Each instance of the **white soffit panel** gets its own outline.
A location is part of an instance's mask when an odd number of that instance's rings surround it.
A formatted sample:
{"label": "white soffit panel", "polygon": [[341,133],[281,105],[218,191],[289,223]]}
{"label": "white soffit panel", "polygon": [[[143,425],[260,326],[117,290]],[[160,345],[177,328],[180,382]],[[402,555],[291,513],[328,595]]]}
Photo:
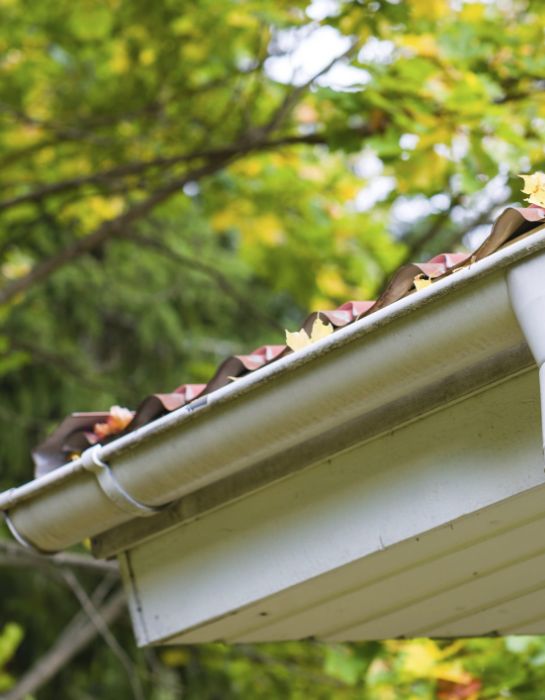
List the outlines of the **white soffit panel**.
{"label": "white soffit panel", "polygon": [[493,632],[499,625],[490,626],[489,608],[503,606],[505,629],[528,619],[530,602],[545,616],[545,552],[539,537],[545,516],[545,496],[537,372],[532,370],[301,472],[133,547],[124,557],[124,572],[139,643],[267,640],[315,637],[341,640],[420,635],[480,634]]}

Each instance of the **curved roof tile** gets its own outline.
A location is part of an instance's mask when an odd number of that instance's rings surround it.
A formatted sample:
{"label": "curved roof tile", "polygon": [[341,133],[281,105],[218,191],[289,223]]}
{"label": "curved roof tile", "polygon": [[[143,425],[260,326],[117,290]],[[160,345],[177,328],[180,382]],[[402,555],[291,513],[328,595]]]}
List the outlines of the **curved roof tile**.
{"label": "curved roof tile", "polygon": [[[348,301],[336,309],[312,312],[305,320],[301,327],[309,333],[317,317],[325,318],[336,330],[391,304],[415,291],[415,277],[422,276],[430,280],[436,280],[450,274],[455,270],[488,256],[510,241],[525,235],[545,221],[545,209],[533,206],[522,208],[508,207],[494,223],[489,235],[473,254],[463,253],[442,253],[425,262],[411,263],[402,266],[394,273],[386,288],[376,301]],[[238,355],[227,358],[218,368],[208,384],[184,384],[169,393],[154,394],[145,398],[135,411],[132,419],[123,431],[99,441],[105,443],[134,430],[154,420],[226,385],[234,379],[258,370],[292,351],[285,345],[264,345],[245,355]],[[74,413],[65,419],[50,436],[33,451],[36,477],[44,474],[60,466],[70,459],[71,454],[80,452],[98,440],[93,432],[95,424],[106,422],[109,416],[109,412]]]}

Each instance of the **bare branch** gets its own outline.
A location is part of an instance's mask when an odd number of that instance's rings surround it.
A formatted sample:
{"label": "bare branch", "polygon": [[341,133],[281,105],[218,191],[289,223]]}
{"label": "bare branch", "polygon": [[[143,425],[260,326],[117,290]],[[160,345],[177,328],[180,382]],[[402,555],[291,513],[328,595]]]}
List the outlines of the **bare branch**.
{"label": "bare branch", "polygon": [[134,222],[144,217],[158,205],[164,202],[189,182],[217,171],[231,159],[229,157],[219,158],[204,166],[188,172],[179,178],[174,179],[154,192],[146,199],[136,204],[121,215],[102,224],[92,233],[75,241],[58,253],[40,262],[27,274],[5,285],[0,291],[0,306],[8,303],[16,296],[48,278],[52,274],[70,262],[100,247],[109,239],[122,236]]}
{"label": "bare branch", "polygon": [[107,573],[118,574],[118,567],[117,562],[98,560],[88,555],[73,553],[61,553],[50,556],[42,556],[22,547],[16,543],[0,540],[0,566],[4,565],[11,566],[29,566],[41,568],[64,567],[93,571],[99,573]]}
{"label": "bare branch", "polygon": [[359,43],[357,41],[352,43],[346,51],[332,59],[331,61],[302,85],[293,87],[287,94],[267,124],[259,130],[264,136],[273,132],[280,126],[296,104],[301,98],[316,81],[330,70],[340,61],[352,55],[355,51]]}
{"label": "bare branch", "polygon": [[487,208],[478,214],[461,228],[455,231],[448,241],[447,245],[450,247],[454,246],[460,243],[467,234],[479,226],[486,224],[492,225],[492,216],[495,210],[507,204],[509,200],[507,197],[505,200],[492,202]]}
{"label": "bare branch", "polygon": [[[157,167],[161,164],[180,162],[190,159],[207,158],[208,162],[177,177],[172,178],[167,184],[157,189],[146,199],[133,206],[123,214],[100,225],[93,233],[75,241],[58,253],[40,262],[26,275],[10,282],[0,289],[0,306],[9,302],[15,297],[35,285],[43,281],[60,268],[83,255],[99,248],[109,239],[123,236],[132,223],[144,217],[158,205],[164,202],[190,182],[216,172],[228,164],[253,151],[261,151],[288,145],[326,143],[324,134],[291,135],[267,140],[266,135],[277,126],[294,104],[294,100],[312,81],[304,85],[294,89],[286,98],[269,124],[259,130],[263,134],[258,138],[251,134],[226,148],[162,159],[124,166],[114,170],[118,177],[120,171],[127,172],[135,168]],[[82,178],[52,185],[4,202],[0,204],[0,209],[27,201],[39,201],[52,192],[52,188],[67,189],[85,184]],[[114,177],[111,170],[107,176],[104,172],[100,175],[88,176],[86,182],[106,177]],[[369,127],[357,130],[358,136],[368,136],[374,131]],[[315,76],[314,80],[343,56],[339,56]],[[354,45],[344,55],[354,50]]]}
{"label": "bare branch", "polygon": [[135,671],[135,667],[130,658],[123,649],[110,630],[100,611],[90,598],[81,584],[75,575],[72,570],[62,570],[62,577],[75,595],[89,619],[94,625],[106,643],[120,662],[127,674],[135,699],[136,700],[145,700],[142,687],[138,677]]}
{"label": "bare branch", "polygon": [[226,276],[213,266],[201,260],[178,252],[172,249],[164,243],[148,236],[133,232],[124,237],[151,249],[167,258],[171,261],[189,267],[194,271],[202,273],[214,281],[223,292],[228,295],[243,309],[252,317],[277,331],[283,331],[282,326],[269,316],[263,313],[238,292]]}
{"label": "bare branch", "polygon": [[[61,634],[55,643],[19,681],[13,688],[2,696],[3,700],[23,700],[29,695],[34,693],[48,682],[78,654],[95,639],[99,632],[96,626],[83,611],[79,611]],[[122,590],[117,590],[105,604],[99,607],[99,612],[106,625],[110,625],[122,614],[125,608],[125,596]]]}
{"label": "bare branch", "polygon": [[[112,180],[141,174],[153,169],[166,168],[198,160],[212,160],[231,157],[238,154],[243,155],[251,151],[264,151],[279,147],[302,144],[324,144],[328,142],[325,133],[303,134],[295,134],[275,139],[257,141],[254,133],[251,137],[247,135],[240,140],[224,148],[195,151],[190,153],[158,158],[145,161],[138,161],[107,170],[50,184],[38,185],[29,192],[9,198],[0,201],[0,211],[27,203],[36,203],[52,195],[59,194],[89,185],[108,185]],[[372,131],[364,132],[357,130],[357,134],[370,135]],[[270,133],[270,125],[259,129]]]}
{"label": "bare branch", "polygon": [[20,340],[14,337],[10,337],[9,342],[9,349],[6,353],[2,353],[0,357],[4,357],[14,353],[26,353],[35,363],[56,367],[65,374],[69,374],[77,378],[80,384],[84,385],[96,390],[105,388],[104,376],[100,376],[100,381],[94,379],[88,373],[90,367],[75,363],[72,359],[65,355],[48,350],[33,344],[25,340]]}
{"label": "bare branch", "polygon": [[441,231],[444,226],[449,220],[453,210],[460,203],[460,196],[451,197],[449,206],[444,210],[434,216],[430,224],[414,241],[410,246],[404,259],[401,264],[405,264],[412,261],[419,256]]}
{"label": "bare branch", "polygon": [[[408,250],[400,264],[400,266],[416,261],[427,246],[433,245],[434,239],[441,231],[442,227],[449,221],[453,210],[461,202],[461,196],[452,197],[449,207],[434,217],[430,224],[420,236],[418,236]],[[447,241],[444,241],[447,251],[461,242],[465,235],[478,226],[489,222],[490,217],[494,210],[503,204],[497,201],[492,203],[483,211],[479,213],[468,223],[454,231]],[[378,294],[382,293],[386,287],[390,278],[390,274],[386,274],[383,278],[378,288]]]}
{"label": "bare branch", "polygon": [[100,172],[78,177],[40,186],[30,192],[0,201],[0,211],[25,203],[38,202],[51,195],[58,194],[88,185],[106,184],[115,179],[139,174],[145,171],[156,168],[167,167],[204,157],[201,153],[196,152],[189,154],[184,154],[170,157],[158,158],[146,161],[138,161]]}

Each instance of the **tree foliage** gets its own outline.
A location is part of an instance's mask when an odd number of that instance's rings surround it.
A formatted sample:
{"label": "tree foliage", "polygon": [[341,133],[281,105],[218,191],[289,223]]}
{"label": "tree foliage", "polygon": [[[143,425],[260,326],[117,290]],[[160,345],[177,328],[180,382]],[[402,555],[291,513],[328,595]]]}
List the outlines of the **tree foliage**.
{"label": "tree foliage", "polygon": [[[2,489],[31,477],[29,450],[69,411],[136,405],[146,394],[208,379],[221,358],[266,342],[282,342],[282,327],[297,329],[307,311],[374,296],[397,265],[473,242],[498,206],[520,198],[516,172],[543,169],[545,130],[544,8],[538,0],[504,0],[494,3],[439,0],[219,0],[198,2],[126,0],[0,0],[0,396]],[[545,647],[540,639],[436,643],[429,641],[329,647],[316,644],[232,648],[217,646],[132,655],[149,698],[178,698],[180,683],[187,697],[424,697],[538,697]],[[3,621],[16,620],[26,635],[17,650],[15,627],[6,626],[0,637],[0,670],[14,652],[9,668],[18,677],[55,641],[61,619],[67,622],[81,604],[55,576],[12,570],[2,583]],[[133,697],[124,665],[102,639],[85,658],[78,657],[39,697],[108,697]],[[440,664],[456,667],[451,680],[435,672]],[[130,633],[121,625],[122,644],[130,645]],[[97,582],[86,572],[84,591]]]}

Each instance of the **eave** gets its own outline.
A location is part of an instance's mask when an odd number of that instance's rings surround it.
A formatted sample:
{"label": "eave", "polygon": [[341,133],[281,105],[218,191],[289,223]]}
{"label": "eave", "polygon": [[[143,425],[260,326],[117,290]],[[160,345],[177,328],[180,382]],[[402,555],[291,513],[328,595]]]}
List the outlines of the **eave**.
{"label": "eave", "polygon": [[[99,459],[109,464],[115,479],[136,501],[164,509],[141,519],[106,496],[89,467],[88,455],[30,483],[0,495],[0,506],[18,537],[43,551],[56,551],[93,536],[98,556],[120,555],[140,644],[186,640],[291,638],[315,634],[311,624],[285,625],[275,632],[271,619],[258,626],[244,615],[261,615],[263,601],[271,603],[266,612],[283,620],[290,609],[295,620],[296,599],[334,599],[363,581],[362,572],[383,551],[393,552],[389,585],[400,586],[393,573],[422,540],[436,553],[420,560],[439,560],[445,546],[445,525],[456,523],[456,542],[447,551],[452,554],[487,540],[497,544],[511,528],[505,514],[511,512],[514,531],[542,521],[541,494],[545,488],[536,365],[541,339],[531,337],[543,307],[545,230],[538,230],[476,263],[222,389],[210,395],[206,403],[185,407],[99,449]],[[351,478],[355,492],[383,500],[387,520],[394,522],[396,502],[408,518],[411,502],[393,494],[401,489],[418,502],[418,488],[433,489],[433,463],[404,472],[403,439],[408,445],[432,443],[436,427],[441,425],[443,458],[472,431],[476,433],[465,448],[477,447],[482,436],[498,472],[484,459],[470,497],[462,497],[469,473],[459,468],[455,502],[431,510],[426,499],[416,507],[422,511],[412,524],[397,527],[395,537],[374,532],[377,521],[360,519],[357,504],[350,500]],[[174,627],[164,620],[153,629],[151,610],[168,573],[185,578],[192,593],[191,608],[182,610]],[[270,520],[269,499],[294,527],[280,527],[287,563],[296,570],[280,579],[260,574],[258,551],[267,559],[267,545],[281,559],[260,516]],[[373,541],[343,549],[335,490],[344,491],[360,533],[373,528]],[[237,575],[248,582],[230,596],[215,601],[213,590],[197,600],[209,575],[236,574],[229,566],[228,551],[242,566]],[[323,635],[327,638],[368,638],[404,634],[401,616],[396,613],[395,621],[366,629],[345,625]],[[312,566],[298,568],[288,543],[313,526],[316,557]],[[255,527],[253,558],[244,557],[244,542],[226,534],[223,552],[221,531],[231,516],[244,523],[243,533]],[[495,428],[477,425],[481,412],[513,395],[525,410],[505,408]],[[306,491],[324,500],[323,522],[330,521],[332,534],[328,545],[316,541],[320,520]],[[432,619],[428,626],[406,626],[416,633],[462,633],[455,625],[434,627]],[[374,478],[380,453],[396,485]],[[488,518],[489,509],[500,509],[503,527],[479,528]],[[282,505],[297,483],[301,494],[301,513],[294,502],[286,512]],[[520,470],[506,447],[516,440],[525,461]],[[143,591],[149,595],[147,615],[136,604]],[[467,408],[476,411],[473,423],[462,430]],[[215,556],[209,561],[199,550],[206,543]],[[332,501],[329,508],[322,484],[329,483]],[[445,483],[437,483],[441,499]],[[313,611],[317,624],[324,618]]]}
{"label": "eave", "polygon": [[[360,437],[370,438],[491,383],[532,366],[528,345],[512,310],[505,270],[545,248],[545,231],[537,231],[482,260],[326,338],[210,395],[206,405],[185,407],[101,448],[100,458],[110,464],[119,483],[140,502],[161,506],[255,466],[295,461],[299,467],[327,456],[338,432],[341,446],[351,444],[351,423]],[[57,551],[133,519],[107,499],[80,458],[50,474],[0,494],[0,510],[7,512],[20,534],[42,551]]]}

